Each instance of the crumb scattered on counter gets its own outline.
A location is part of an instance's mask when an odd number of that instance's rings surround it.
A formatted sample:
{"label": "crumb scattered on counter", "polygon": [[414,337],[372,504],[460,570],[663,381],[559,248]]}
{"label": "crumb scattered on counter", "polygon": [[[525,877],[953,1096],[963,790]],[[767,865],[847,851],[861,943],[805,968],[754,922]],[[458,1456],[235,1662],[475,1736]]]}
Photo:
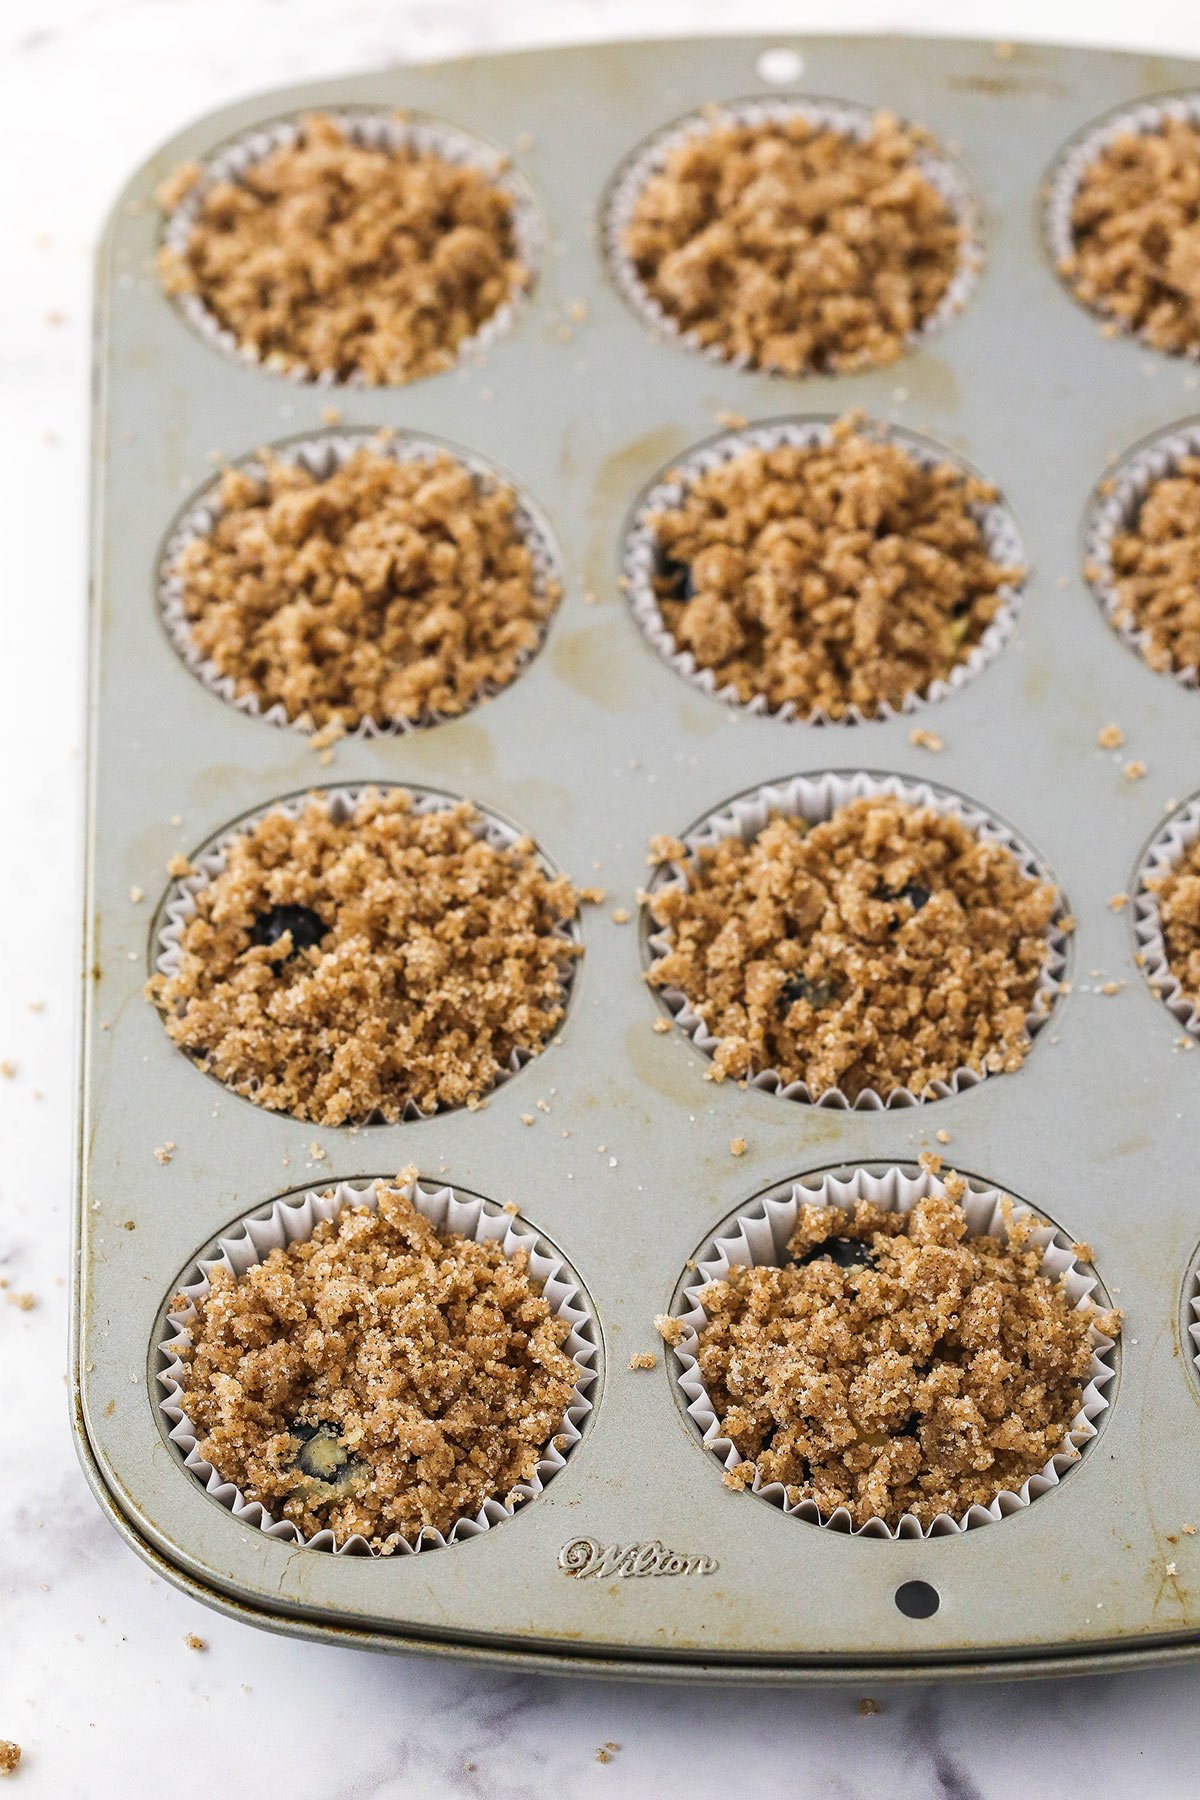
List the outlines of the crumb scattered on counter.
{"label": "crumb scattered on counter", "polygon": [[195,1633],[190,1633],[185,1635],[184,1641],[186,1646],[194,1651],[202,1652],[208,1649],[207,1641]]}
{"label": "crumb scattered on counter", "polygon": [[944,747],[944,742],[939,734],[929,729],[916,727],[910,733],[910,743],[915,747],[921,748],[934,753],[940,753]]}
{"label": "crumb scattered on counter", "polygon": [[22,1754],[21,1746],[13,1741],[0,1739],[0,1777],[8,1777],[15,1773],[21,1760]]}
{"label": "crumb scattered on counter", "polygon": [[1135,782],[1145,777],[1148,772],[1148,766],[1143,760],[1132,759],[1124,765],[1122,772],[1124,779],[1129,782]]}
{"label": "crumb scattered on counter", "polygon": [[747,1145],[745,1138],[741,1137],[735,1137],[730,1140],[729,1148],[732,1155],[736,1157],[741,1157],[746,1153]]}
{"label": "crumb scattered on counter", "polygon": [[1104,749],[1117,749],[1125,744],[1125,734],[1122,728],[1116,724],[1109,724],[1102,727],[1097,734],[1097,745]]}
{"label": "crumb scattered on counter", "polygon": [[639,1371],[650,1370],[656,1367],[657,1359],[653,1352],[639,1352],[629,1356],[629,1369]]}

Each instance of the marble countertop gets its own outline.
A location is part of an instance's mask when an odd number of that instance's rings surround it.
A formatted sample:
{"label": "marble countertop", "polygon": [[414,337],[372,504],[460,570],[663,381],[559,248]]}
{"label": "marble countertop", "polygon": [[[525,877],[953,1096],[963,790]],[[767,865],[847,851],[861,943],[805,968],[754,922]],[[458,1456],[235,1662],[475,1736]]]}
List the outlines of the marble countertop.
{"label": "marble countertop", "polygon": [[[274,1637],[212,1614],[148,1572],[96,1509],[73,1456],[66,1406],[67,1277],[74,1108],[72,1056],[80,824],[91,251],[109,200],[132,166],[184,120],[244,93],[320,73],[474,50],[672,30],[953,29],[964,13],[948,0],[889,4],[745,0],[733,20],[723,0],[315,0],[8,0],[0,16],[0,116],[4,121],[5,280],[0,285],[6,569],[0,620],[0,669],[4,670],[0,1010],[0,1086],[0,1274],[8,1283],[0,1318],[0,1430],[8,1451],[0,1470],[0,1735],[24,1746],[12,1792],[48,1800],[174,1792],[287,1792],[292,1800],[646,1795],[675,1782],[698,1796],[745,1785],[773,1794],[1002,1800],[1036,1791],[1191,1795],[1200,1668],[1042,1684],[782,1692],[584,1682],[377,1656]],[[1200,53],[1200,21],[1173,0],[1146,0],[1134,11],[1107,0],[1014,0],[972,8],[974,31]],[[874,1694],[880,1712],[861,1716],[857,1699]]]}

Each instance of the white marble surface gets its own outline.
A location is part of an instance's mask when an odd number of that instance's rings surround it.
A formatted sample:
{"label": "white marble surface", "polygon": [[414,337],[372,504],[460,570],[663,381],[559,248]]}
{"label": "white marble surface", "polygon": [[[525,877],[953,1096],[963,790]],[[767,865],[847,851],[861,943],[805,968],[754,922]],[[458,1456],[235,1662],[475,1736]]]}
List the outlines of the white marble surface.
{"label": "white marble surface", "polygon": [[[2,476],[0,844],[0,1055],[16,1068],[0,1085],[0,1274],[36,1306],[0,1305],[0,1733],[26,1750],[12,1791],[45,1800],[196,1792],[285,1793],[293,1800],[396,1800],[410,1796],[644,1795],[683,1782],[697,1796],[749,1785],[768,1794],[1005,1800],[1033,1792],[1194,1796],[1194,1725],[1200,1670],[1016,1686],[878,1690],[880,1716],[859,1717],[853,1692],[760,1693],[575,1682],[378,1657],[274,1638],[211,1614],[148,1573],[96,1510],[73,1458],[66,1409],[66,1293],[73,1125],[72,1036],[76,956],[91,245],[111,196],[130,168],[183,120],[246,92],[312,74],[473,49],[674,30],[862,27],[935,31],[969,21],[980,35],[1045,37],[1200,53],[1200,13],[1173,0],[1145,0],[1135,10],[1110,0],[1019,0],[976,6],[746,0],[733,12],[724,0],[157,0],[8,0],[0,11]],[[594,1760],[605,1740],[621,1746],[608,1766]],[[208,1641],[203,1655],[184,1645],[193,1631]]]}

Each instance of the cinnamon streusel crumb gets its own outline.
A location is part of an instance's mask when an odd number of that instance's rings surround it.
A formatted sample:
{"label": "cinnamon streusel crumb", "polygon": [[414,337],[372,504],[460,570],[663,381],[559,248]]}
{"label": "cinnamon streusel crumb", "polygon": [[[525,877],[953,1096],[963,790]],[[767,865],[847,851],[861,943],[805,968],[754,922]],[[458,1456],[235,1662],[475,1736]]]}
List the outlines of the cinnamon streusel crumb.
{"label": "cinnamon streusel crumb", "polygon": [[[1111,552],[1116,622],[1125,629],[1146,634],[1140,652],[1150,667],[1161,672],[1195,671],[1200,665],[1200,454],[1183,455],[1173,469],[1156,480],[1145,495],[1129,528],[1114,535]],[[1196,300],[1200,317],[1200,287]]]}
{"label": "cinnamon streusel crumb", "polygon": [[[968,1236],[961,1177],[950,1175],[906,1214],[858,1201],[852,1209],[803,1205],[784,1266],[738,1266],[697,1294],[708,1321],[699,1334],[698,1366],[722,1429],[745,1460],[733,1473],[736,1486],[782,1482],[790,1504],[813,1500],[826,1515],[845,1506],[857,1527],[878,1516],[894,1527],[907,1512],[928,1526],[941,1512],[954,1517],[1020,1485],[1062,1449],[1090,1374],[1093,1326],[1108,1336],[1119,1331],[1120,1315],[1072,1304],[1062,1283],[1042,1273],[1042,1251],[1030,1236],[1039,1220],[1015,1218],[1007,1236]],[[862,1244],[862,1261],[849,1260],[853,1243]]]}
{"label": "cinnamon streusel crumb", "polygon": [[0,1739],[0,1776],[6,1777],[14,1774],[21,1760],[22,1753],[21,1746],[13,1741]]}
{"label": "cinnamon streusel crumb", "polygon": [[570,1404],[579,1369],[563,1347],[570,1333],[528,1271],[528,1253],[434,1229],[402,1190],[377,1183],[377,1211],[348,1206],[308,1238],[277,1249],[239,1278],[218,1263],[185,1352],[184,1404],[198,1432],[200,1454],[227,1480],[308,1535],[328,1528],[340,1542],[358,1533],[384,1555],[425,1528],[445,1533],[491,1498],[513,1504],[515,1485],[529,1481]]}
{"label": "cinnamon streusel crumb", "polygon": [[1200,838],[1186,847],[1174,866],[1165,873],[1147,878],[1145,886],[1157,895],[1159,912],[1168,966],[1189,1001],[1200,1008]]}
{"label": "cinnamon streusel crumb", "polygon": [[678,327],[700,344],[759,367],[794,375],[812,371],[849,371],[893,362],[944,300],[962,253],[964,233],[946,200],[921,170],[919,154],[937,149],[931,135],[880,111],[862,139],[801,117],[745,123],[727,119],[699,129],[667,153],[662,168],[648,178],[633,207],[622,245],[649,294]]}
{"label": "cinnamon streusel crumb", "polygon": [[991,560],[977,514],[997,498],[994,489],[947,463],[928,468],[903,447],[858,429],[852,416],[841,420],[824,443],[747,449],[689,479],[680,503],[649,518],[660,558],[655,586],[663,619],[676,644],[744,703],[761,696],[774,708],[790,702],[803,717],[820,711],[837,719],[853,707],[869,717],[925,692],[966,660],[1006,602],[1003,590],[1021,581],[1022,571]]}
{"label": "cinnamon streusel crumb", "polygon": [[518,517],[516,492],[501,481],[487,481],[447,453],[401,460],[364,445],[322,480],[298,462],[280,462],[264,451],[259,469],[228,469],[218,489],[220,512],[211,531],[186,543],[173,568],[193,647],[244,697],[253,696],[263,710],[280,705],[289,718],[321,728],[313,743],[372,719],[380,723],[415,722],[436,713],[453,716],[510,682],[537,646],[559,595],[558,584],[542,579]]}
{"label": "cinnamon streusel crumb", "polygon": [[1060,267],[1062,273],[1081,300],[1162,351],[1195,355],[1200,349],[1200,126],[1187,119],[1169,118],[1148,132],[1124,131],[1102,150],[1082,174],[1071,212],[1073,252]]}
{"label": "cinnamon streusel crumb", "polygon": [[402,383],[450,367],[459,348],[530,280],[517,252],[512,198],[482,169],[406,145],[394,149],[358,143],[328,114],[305,117],[295,141],[280,147],[233,179],[214,184],[204,195],[182,254],[164,246],[158,254],[159,275],[168,294],[195,295],[239,344],[270,366],[310,376],[330,375],[374,385]]}
{"label": "cinnamon streusel crumb", "polygon": [[818,825],[776,815],[748,845],[735,836],[699,850],[682,863],[688,886],[668,886],[652,898],[653,918],[670,933],[670,946],[648,972],[653,986],[681,990],[717,1041],[712,1068],[717,1080],[776,1070],[785,1084],[803,1080],[814,1097],[836,1086],[851,1100],[868,1087],[884,1094],[902,1086],[921,1096],[963,1066],[981,1074],[1017,1069],[1030,1047],[1026,1023],[1048,956],[1047,933],[1060,901],[1054,887],[1026,876],[1008,848],[976,835],[958,818],[880,795],[852,800]]}
{"label": "cinnamon streusel crumb", "polygon": [[410,1102],[422,1111],[479,1102],[509,1067],[514,1051],[540,1051],[565,1013],[564,980],[579,949],[562,932],[577,910],[577,895],[567,879],[546,874],[529,840],[497,848],[481,837],[481,816],[467,801],[433,812],[417,812],[407,790],[366,791],[348,817],[313,795],[296,818],[276,809],[228,844],[224,868],[195,894],[195,913],[183,928],[178,972],[153,976],[147,991],[161,1008],[170,1037],[221,1081],[265,1107],[330,1127],[376,1114],[394,1123]]}

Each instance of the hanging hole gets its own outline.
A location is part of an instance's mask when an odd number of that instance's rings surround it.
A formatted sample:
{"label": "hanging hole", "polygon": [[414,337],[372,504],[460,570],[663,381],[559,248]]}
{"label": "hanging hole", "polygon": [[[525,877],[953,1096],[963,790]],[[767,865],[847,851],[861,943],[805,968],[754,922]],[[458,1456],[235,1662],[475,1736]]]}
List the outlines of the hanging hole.
{"label": "hanging hole", "polygon": [[904,1616],[914,1619],[924,1619],[932,1616],[939,1610],[940,1598],[937,1590],[926,1581],[914,1580],[903,1583],[896,1591],[894,1597],[897,1608]]}
{"label": "hanging hole", "polygon": [[798,80],[804,72],[805,64],[803,56],[796,50],[783,46],[778,46],[761,52],[756,62],[756,71],[760,79],[773,85],[786,86]]}

